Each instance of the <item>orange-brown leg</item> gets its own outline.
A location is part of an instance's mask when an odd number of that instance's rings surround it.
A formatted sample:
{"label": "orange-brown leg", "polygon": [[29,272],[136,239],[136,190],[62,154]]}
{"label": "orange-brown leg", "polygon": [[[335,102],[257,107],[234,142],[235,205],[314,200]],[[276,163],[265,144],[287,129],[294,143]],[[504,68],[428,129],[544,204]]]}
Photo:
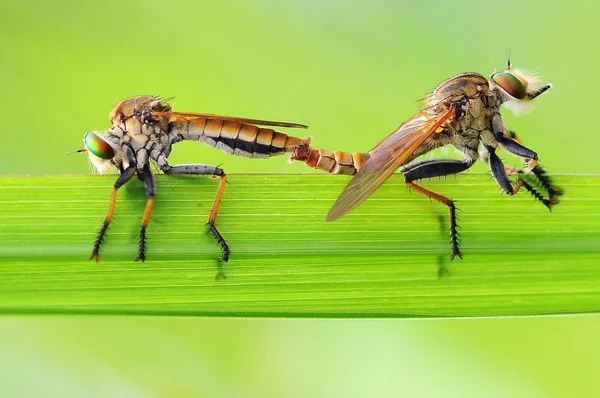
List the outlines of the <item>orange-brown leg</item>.
{"label": "orange-brown leg", "polygon": [[458,234],[457,230],[456,213],[456,208],[453,200],[429,190],[413,182],[405,182],[409,187],[429,197],[446,205],[449,209],[450,238],[451,242],[452,249],[452,253],[450,255],[450,259],[453,260],[457,256],[462,259],[462,254],[459,249]]}
{"label": "orange-brown leg", "polygon": [[220,181],[215,198],[214,202],[209,215],[207,223],[211,232],[221,247],[223,254],[222,260],[226,262],[228,260],[230,252],[229,246],[215,224],[218,212],[222,199],[227,180],[226,174],[223,172],[220,176]]}
{"label": "orange-brown leg", "polygon": [[222,169],[215,166],[200,164],[191,164],[187,165],[178,165],[176,166],[164,165],[160,167],[166,174],[181,174],[204,175],[211,175],[220,177],[220,181],[216,196],[208,218],[207,224],[210,232],[215,238],[221,247],[223,254],[221,260],[226,262],[229,258],[230,252],[229,246],[215,224],[216,219],[227,181],[226,175]]}
{"label": "orange-brown leg", "polygon": [[143,172],[143,177],[146,189],[147,197],[148,197],[141,225],[138,255],[135,257],[135,261],[140,261],[144,262],[146,258],[145,254],[146,248],[146,229],[150,219],[154,204],[155,192],[155,180],[153,175],[150,169],[149,165],[145,165]]}
{"label": "orange-brown leg", "polygon": [[113,217],[116,204],[117,192],[120,187],[132,178],[135,174],[136,169],[134,165],[132,165],[121,172],[121,174],[115,183],[111,196],[108,213],[95,241],[92,252],[89,258],[90,260],[94,259],[98,263],[100,260],[99,251],[105,237],[109,225]]}
{"label": "orange-brown leg", "polygon": [[457,255],[462,259],[462,254],[459,249],[458,236],[456,218],[456,209],[453,200],[440,195],[428,190],[413,182],[413,181],[428,178],[445,176],[459,173],[468,169],[473,165],[475,159],[467,158],[462,160],[452,159],[427,159],[416,161],[402,168],[401,171],[404,175],[406,184],[419,192],[448,206],[449,210],[450,235],[452,250],[450,257],[452,260]]}

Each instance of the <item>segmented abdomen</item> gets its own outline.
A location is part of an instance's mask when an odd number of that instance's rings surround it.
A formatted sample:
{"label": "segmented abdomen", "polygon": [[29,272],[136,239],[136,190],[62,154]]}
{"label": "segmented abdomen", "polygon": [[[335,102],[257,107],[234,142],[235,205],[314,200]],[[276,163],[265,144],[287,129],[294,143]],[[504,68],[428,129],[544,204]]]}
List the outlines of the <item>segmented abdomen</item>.
{"label": "segmented abdomen", "polygon": [[351,153],[339,151],[328,151],[321,149],[313,149],[310,145],[310,137],[301,142],[294,150],[289,160],[296,160],[301,161],[313,168],[320,169],[332,174],[339,174],[354,175],[364,164],[370,157],[371,153]]}
{"label": "segmented abdomen", "polygon": [[275,131],[269,128],[262,128],[249,124],[232,121],[217,119],[200,118],[190,119],[181,118],[171,122],[171,132],[180,134],[183,139],[200,141],[230,154],[254,158],[265,158],[271,156],[279,155],[289,152],[293,152],[295,147],[301,143],[302,139]]}

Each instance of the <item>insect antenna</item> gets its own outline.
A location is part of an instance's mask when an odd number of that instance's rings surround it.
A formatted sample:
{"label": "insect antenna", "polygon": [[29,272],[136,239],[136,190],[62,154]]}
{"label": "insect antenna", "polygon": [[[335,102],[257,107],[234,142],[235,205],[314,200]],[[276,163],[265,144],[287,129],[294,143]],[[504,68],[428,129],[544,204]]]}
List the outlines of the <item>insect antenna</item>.
{"label": "insect antenna", "polygon": [[73,151],[71,151],[64,154],[66,155],[70,155],[76,153],[80,153],[87,152],[87,149],[85,148],[81,149],[80,149]]}

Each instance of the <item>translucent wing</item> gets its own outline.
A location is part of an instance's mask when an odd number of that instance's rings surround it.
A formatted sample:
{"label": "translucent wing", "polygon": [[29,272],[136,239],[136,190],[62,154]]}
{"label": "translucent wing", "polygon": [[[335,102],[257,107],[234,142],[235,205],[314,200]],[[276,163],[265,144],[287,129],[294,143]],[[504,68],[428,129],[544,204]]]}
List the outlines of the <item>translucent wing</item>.
{"label": "translucent wing", "polygon": [[283,122],[254,119],[230,116],[220,115],[207,113],[185,112],[162,112],[154,111],[150,114],[156,118],[166,117],[192,119],[198,118],[217,119],[228,121],[234,121],[242,123],[254,124],[266,126],[274,126],[294,128],[309,128],[306,125],[288,122]]}
{"label": "translucent wing", "polygon": [[371,156],[355,175],[337,199],[327,215],[326,221],[333,221],[341,217],[355,208],[371,194],[401,165],[409,158],[411,154],[445,122],[454,116],[454,109],[451,108],[432,117],[421,112],[401,125],[395,131],[374,147],[371,151]]}

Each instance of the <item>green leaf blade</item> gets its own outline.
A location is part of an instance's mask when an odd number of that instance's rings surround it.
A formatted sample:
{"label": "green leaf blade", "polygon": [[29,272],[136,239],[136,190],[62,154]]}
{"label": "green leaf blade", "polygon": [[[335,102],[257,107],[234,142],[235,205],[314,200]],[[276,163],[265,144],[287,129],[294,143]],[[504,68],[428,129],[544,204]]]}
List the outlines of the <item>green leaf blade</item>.
{"label": "green leaf blade", "polygon": [[[231,174],[217,223],[233,250],[228,264],[218,263],[219,248],[204,226],[216,189],[216,181],[207,178],[158,176],[156,205],[148,230],[147,263],[135,263],[139,225],[146,200],[142,184],[136,180],[120,190],[116,212],[98,263],[87,261],[93,241],[106,213],[114,176],[0,177],[0,313],[87,313],[286,317],[464,317],[591,313],[600,312],[600,177],[590,176],[555,176],[565,195],[551,212],[524,192],[512,198],[500,193],[488,175],[469,174],[423,182],[427,188],[456,199],[464,258],[449,262],[446,208],[406,189],[401,176],[395,175],[353,213],[331,224],[323,221],[329,208],[349,178],[322,174]],[[226,281],[214,278],[221,269],[227,277]]]}

